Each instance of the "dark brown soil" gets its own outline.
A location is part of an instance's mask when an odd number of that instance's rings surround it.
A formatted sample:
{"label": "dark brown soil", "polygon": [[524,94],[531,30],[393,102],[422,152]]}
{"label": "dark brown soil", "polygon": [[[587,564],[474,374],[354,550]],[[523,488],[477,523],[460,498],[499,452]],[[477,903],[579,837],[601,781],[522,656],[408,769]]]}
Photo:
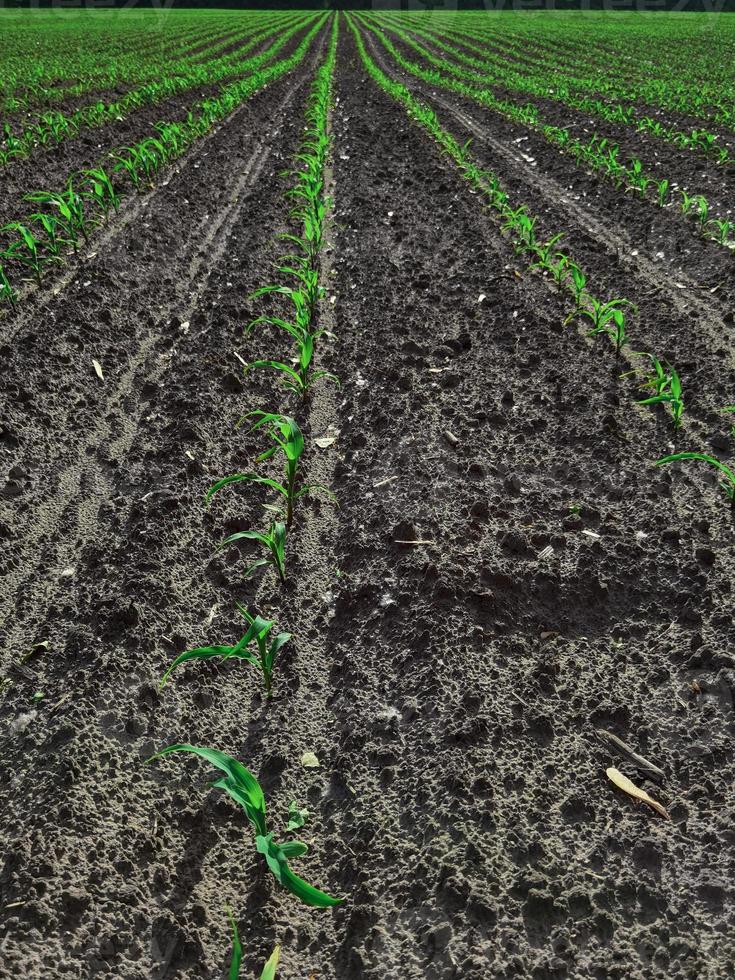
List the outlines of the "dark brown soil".
{"label": "dark brown soil", "polygon": [[[541,277],[527,272],[480,202],[415,123],[368,80],[343,21],[337,70],[332,191],[336,206],[324,268],[329,282],[320,360],[341,376],[342,388],[323,384],[304,407],[289,402],[267,373],[241,375],[237,359],[285,353],[278,337],[263,331],[244,341],[240,329],[259,308],[244,297],[269,279],[286,215],[284,171],[301,137],[305,99],[327,32],[302,70],[255,97],[183,160],[167,184],[128,205],[95,246],[98,255],[4,321],[1,533],[5,568],[3,662],[13,683],[1,705],[0,826],[5,861],[0,872],[0,977],[222,978],[229,960],[225,905],[235,910],[245,951],[243,976],[258,976],[266,955],[281,942],[283,980],[554,978],[726,978],[734,929],[732,521],[717,489],[698,468],[666,473],[651,466],[672,437],[665,415],[638,407],[607,346],[561,326],[566,310]],[[595,237],[611,221],[606,189],[562,217],[553,177],[495,154],[507,135],[484,119],[475,150],[504,166],[501,177],[575,247],[586,241],[590,275],[642,302],[637,336],[656,345],[665,334],[689,360],[693,408],[684,435],[700,439],[727,398],[732,342],[721,336],[724,364],[709,338],[727,310],[720,293],[709,294],[701,333],[686,319],[668,273],[652,283],[649,252],[617,264],[615,243]],[[308,497],[289,545],[289,585],[280,591],[270,576],[242,581],[251,550],[212,552],[225,533],[263,524],[262,492],[235,488],[205,509],[202,495],[216,477],[249,465],[262,441],[232,427],[244,410],[291,407],[311,435],[336,434],[333,446],[309,449],[308,479],[332,486],[340,508]],[[148,754],[178,740],[215,747],[241,758],[263,783],[272,819],[280,825],[293,798],[312,812],[302,835],[312,848],[297,870],[346,901],[334,911],[310,910],[276,886],[256,854],[243,815],[210,784],[206,765],[180,757],[143,767]],[[179,650],[238,637],[237,598],[293,632],[269,705],[246,665],[191,666],[160,693],[157,680]],[[609,729],[665,771],[663,785],[648,782],[595,739],[594,728]],[[614,790],[604,774],[614,764],[669,808],[670,822]],[[441,119],[460,137],[466,106],[436,107]],[[21,670],[9,666],[40,641],[49,641]],[[315,753],[319,768],[303,768],[303,753]]]}

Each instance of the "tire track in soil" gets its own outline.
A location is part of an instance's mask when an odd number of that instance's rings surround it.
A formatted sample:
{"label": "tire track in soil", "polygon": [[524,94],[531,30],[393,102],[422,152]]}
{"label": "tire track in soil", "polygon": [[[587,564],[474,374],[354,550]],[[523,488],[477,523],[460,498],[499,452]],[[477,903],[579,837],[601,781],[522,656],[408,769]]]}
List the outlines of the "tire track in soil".
{"label": "tire track in soil", "polygon": [[[29,955],[28,929],[43,922],[56,976],[71,976],[80,960],[103,972],[109,960],[118,976],[168,975],[166,963],[181,976],[202,977],[202,964],[220,963],[224,947],[223,890],[231,906],[240,908],[243,878],[254,877],[254,854],[224,873],[229,855],[242,853],[242,828],[222,804],[211,806],[196,788],[183,808],[184,772],[137,773],[131,782],[131,761],[183,736],[204,745],[241,741],[243,674],[224,675],[215,690],[223,690],[232,711],[209,711],[214,670],[195,678],[194,702],[190,683],[168,691],[163,705],[153,683],[192,630],[206,628],[213,615],[191,615],[211,606],[212,584],[228,586],[240,598],[241,584],[227,583],[219,560],[201,574],[202,524],[204,490],[230,457],[233,470],[241,465],[242,447],[232,445],[231,424],[242,408],[231,403],[243,391],[232,372],[233,358],[222,350],[222,340],[242,327],[242,294],[264,279],[273,256],[270,239],[283,212],[283,180],[276,176],[296,148],[304,108],[295,106],[275,155],[268,180],[262,179],[238,213],[247,235],[232,234],[233,250],[215,265],[177,364],[177,386],[185,395],[160,387],[149,399],[155,409],[144,417],[102,519],[103,531],[86,545],[74,583],[76,606],[70,622],[68,604],[61,607],[56,659],[38,666],[34,683],[42,683],[52,700],[74,697],[24,733],[22,755],[8,758],[0,783],[8,785],[12,771],[14,808],[4,811],[14,845],[1,877],[4,894],[27,890],[33,878],[52,879],[20,910],[3,917],[11,935],[20,937],[5,949],[10,964],[19,955],[28,976],[44,976],[40,953]],[[83,886],[89,897],[69,931],[66,888],[59,892],[60,876]],[[294,88],[304,100],[306,83],[323,54],[325,34]],[[156,505],[141,505],[140,494],[154,476],[166,493]],[[197,458],[182,465],[182,440],[197,450]],[[29,819],[35,805],[23,807],[24,797],[43,807],[46,817]],[[246,389],[264,400],[264,386],[253,378]],[[39,777],[34,760],[50,753],[51,761]],[[133,905],[144,924],[132,927],[127,905]],[[110,806],[106,793],[125,801],[124,812]],[[246,282],[233,294],[231,279],[241,272]],[[266,939],[249,945],[263,960]],[[254,215],[258,215],[256,250],[251,241]],[[88,840],[109,841],[88,854]],[[243,499],[231,510],[243,521]],[[213,922],[203,926],[204,909],[212,911]],[[221,140],[233,139],[232,124]],[[228,147],[229,168],[237,157]],[[271,122],[278,114],[263,107]],[[173,817],[164,827],[159,814]]]}
{"label": "tire track in soil", "polygon": [[[686,246],[697,251],[695,267],[700,277],[695,279],[680,267],[671,271],[642,254],[641,239],[632,238],[623,224],[611,225],[600,212],[600,207],[612,213],[617,206],[619,218],[633,219],[623,209],[619,196],[593,177],[589,179],[602,197],[585,205],[575,198],[582,185],[578,179],[574,191],[560,182],[549,162],[553,152],[534,143],[533,152],[538,168],[525,159],[524,154],[490,132],[486,120],[478,121],[478,107],[470,107],[466,100],[446,98],[390,65],[384,51],[368,32],[363,34],[372,57],[387,75],[398,79],[430,106],[450,113],[464,131],[456,136],[460,141],[468,135],[475,140],[475,155],[495,171],[518,203],[527,203],[532,214],[539,215],[548,234],[565,231],[563,244],[581,265],[594,288],[604,282],[612,295],[630,297],[640,308],[632,329],[634,346],[666,356],[684,377],[685,395],[691,408],[703,417],[708,439],[721,441],[725,427],[718,407],[728,404],[730,380],[735,369],[735,349],[732,344],[731,292],[727,287],[732,257],[701,243],[691,240]],[[526,130],[493,119],[509,137]],[[710,285],[726,286],[715,299],[708,290]],[[560,156],[559,160],[573,168],[573,164]],[[645,243],[646,231],[637,229]],[[686,263],[694,263],[690,252]],[[645,214],[633,216],[646,221]]]}
{"label": "tire track in soil", "polygon": [[[48,493],[28,515],[20,554],[13,557],[14,570],[7,575],[9,586],[0,609],[8,630],[8,614],[14,597],[21,593],[25,607],[35,609],[58,598],[59,586],[38,602],[41,583],[24,595],[24,585],[36,580],[41,567],[60,571],[74,565],[74,557],[95,532],[95,513],[111,493],[110,460],[124,461],[147,403],[139,394],[144,385],[154,388],[163,382],[172,367],[176,341],[163,355],[157,350],[176,316],[179,323],[189,321],[207,285],[206,265],[213,269],[226,252],[229,237],[243,207],[239,197],[256,183],[273,148],[264,142],[257,143],[235,185],[232,197],[214,219],[205,211],[185,239],[171,229],[175,254],[159,243],[154,251],[166,253],[166,275],[173,288],[166,303],[157,297],[155,318],[150,317],[151,288],[160,275],[160,266],[153,256],[147,268],[150,287],[139,279],[136,284],[143,300],[137,310],[132,304],[115,320],[120,334],[129,322],[145,324],[137,346],[122,366],[113,336],[109,353],[120,373],[107,376],[87,426],[74,433],[72,405],[68,418],[57,418],[57,432],[67,431],[67,440],[62,452],[38,462],[52,463],[58,484],[46,487]],[[168,199],[191,171],[191,156],[183,167],[152,195],[139,202],[98,245],[99,252],[104,251],[104,260],[87,264],[82,273],[94,279],[98,266],[110,263],[109,246],[123,259],[137,230],[136,222],[154,207],[166,208]],[[243,106],[213,135],[206,152],[201,147],[192,166],[207,165],[206,155],[217,153],[217,143],[227,142],[230,128],[253,111],[247,112]],[[43,314],[64,323],[74,319],[76,299],[63,295],[44,304]],[[283,118],[299,88],[290,78],[285,83],[291,85],[272,118],[270,108],[256,126],[256,133],[265,128],[266,119]],[[24,350],[15,371],[9,363],[6,376],[9,384],[22,379],[29,360]],[[6,650],[20,650],[24,641],[10,625],[6,638]],[[205,194],[208,186],[217,186],[218,178],[208,167],[199,177]],[[64,516],[65,538],[54,541],[54,530]],[[51,396],[50,417],[68,393],[62,388],[57,401]],[[222,186],[227,186],[228,160],[221,157]],[[99,298],[98,310],[104,311],[111,298],[105,291]],[[24,323],[33,330],[33,311],[24,313]],[[34,482],[43,488],[46,481],[37,477],[34,465]],[[46,358],[53,358],[53,350],[44,343]],[[254,99],[269,102],[260,92]],[[24,621],[20,627],[24,632],[29,625]]]}
{"label": "tire track in soil", "polygon": [[[674,619],[683,644],[700,630],[712,639],[731,562],[714,496],[711,500],[719,569],[695,586],[704,622],[686,620],[674,592],[693,576],[689,549],[669,550],[661,563],[656,543],[635,540],[638,528],[657,538],[671,504],[665,489],[642,484],[637,472],[659,437],[626,405],[618,412],[615,379],[595,370],[601,391],[584,387],[588,352],[576,337],[561,344],[553,325],[560,318],[541,283],[502,274],[512,252],[425,138],[365,78],[350,40],[341,77],[338,134],[338,325],[350,340],[341,357],[361,362],[365,388],[352,393],[349,451],[336,476],[343,505],[339,567],[343,569],[329,641],[334,657],[332,710],[341,714],[343,732],[334,766],[335,824],[356,881],[348,930],[332,963],[335,977],[412,977],[608,976],[612,967],[610,938],[630,977],[650,976],[637,948],[651,940],[649,965],[667,976],[718,975],[716,930],[702,896],[704,856],[716,837],[717,807],[732,794],[718,763],[688,754],[689,724],[722,746],[732,736],[703,710],[675,706],[661,667],[677,676],[683,666],[678,643],[664,648],[657,637]],[[591,724],[609,726],[639,741],[672,773],[671,789],[679,799],[671,831],[622,805],[605,784],[603,755],[589,742]],[[714,800],[684,803],[702,764],[717,785]],[[435,545],[403,552],[390,542],[407,534],[406,521]],[[656,946],[661,926],[687,946],[680,954]],[[432,362],[451,367],[436,385],[426,379]],[[460,438],[455,449],[443,442],[438,420]],[[584,499],[580,521],[568,512],[571,497]],[[548,565],[536,555],[550,543],[557,554]],[[659,872],[653,876],[640,866],[654,854]],[[375,484],[393,474],[401,478],[377,493]],[[585,539],[581,528],[596,529],[600,540]]]}

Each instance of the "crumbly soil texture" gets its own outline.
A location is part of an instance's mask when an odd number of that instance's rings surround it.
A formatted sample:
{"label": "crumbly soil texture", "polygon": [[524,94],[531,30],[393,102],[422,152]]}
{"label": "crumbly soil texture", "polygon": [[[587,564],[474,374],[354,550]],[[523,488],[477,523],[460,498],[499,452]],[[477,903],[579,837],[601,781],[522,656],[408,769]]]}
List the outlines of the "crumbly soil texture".
{"label": "crumbly soil texture", "polygon": [[[240,926],[244,976],[255,976],[278,943],[282,980],[408,980],[722,978],[731,976],[735,915],[733,521],[721,491],[697,465],[676,471],[652,466],[665,452],[723,438],[714,407],[733,402],[731,286],[714,291],[707,270],[723,275],[719,254],[676,220],[646,230],[638,257],[629,248],[651,213],[568,165],[560,200],[563,159],[535,143],[533,166],[503,151],[514,145],[509,125],[443,94],[432,103],[445,127],[463,140],[472,135],[477,155],[552,232],[564,230],[605,293],[638,300],[635,345],[674,358],[691,393],[691,414],[675,441],[666,412],[636,405],[636,385],[607,344],[564,322],[569,304],[516,254],[492,214],[413,120],[368,78],[343,19],[337,59],[328,186],[334,202],[322,269],[327,284],[318,362],[340,376],[297,404],[266,370],[243,374],[241,360],[288,355],[278,330],[242,330],[265,306],[248,294],[272,280],[287,224],[288,169],[299,146],[309,87],[327,47],[326,28],[299,69],[257,94],[95,235],[88,251],[0,322],[3,381],[0,508],[3,697],[0,703],[0,978],[221,979],[229,968],[228,907]],[[265,487],[231,487],[205,507],[204,492],[220,476],[250,468],[264,441],[235,422],[257,408],[295,413],[307,436],[306,478],[335,492],[305,497],[289,539],[287,586],[280,588],[271,571],[245,579],[253,548],[215,549],[228,533],[268,524]],[[279,838],[292,800],[310,811],[295,871],[345,902],[330,910],[310,909],[278,886],[259,855],[243,812],[216,787],[207,764],[181,753],[145,766],[152,753],[178,741],[217,748],[239,758],[260,779]],[[243,631],[237,600],[294,634],[276,669],[274,697],[266,701],[255,671],[242,662],[185,665],[162,690],[159,679],[176,654],[197,645],[234,643]],[[605,773],[613,765],[665,807],[670,819],[617,790]],[[686,243],[690,274],[656,260],[652,250],[658,240]],[[662,771],[654,780],[597,734],[609,731]]]}

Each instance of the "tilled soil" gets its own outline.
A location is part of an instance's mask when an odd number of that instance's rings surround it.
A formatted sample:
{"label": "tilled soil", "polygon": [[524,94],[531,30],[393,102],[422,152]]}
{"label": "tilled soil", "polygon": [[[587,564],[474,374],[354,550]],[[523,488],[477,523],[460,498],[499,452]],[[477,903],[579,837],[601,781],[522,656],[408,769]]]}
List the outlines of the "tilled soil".
{"label": "tilled soil", "polygon": [[[260,93],[190,153],[153,193],[129,203],[82,267],[1,324],[7,396],[3,426],[4,660],[12,685],[0,707],[3,867],[0,876],[0,977],[220,978],[228,962],[227,905],[236,912],[245,951],[243,975],[256,976],[275,943],[281,943],[283,978],[709,978],[728,977],[734,922],[732,523],[719,493],[698,471],[664,472],[651,467],[672,436],[664,414],[637,407],[608,348],[561,324],[567,310],[539,275],[528,273],[479,200],[407,115],[368,79],[343,20],[335,89],[333,169],[328,176],[335,207],[323,272],[329,281],[319,359],[343,384],[320,386],[304,407],[289,401],[267,373],[242,374],[237,359],[282,354],[279,336],[241,330],[262,308],[245,296],[269,279],[287,214],[285,169],[301,137],[306,96],[327,32],[301,70]],[[251,550],[212,552],[224,534],[264,523],[259,489],[229,488],[206,510],[202,495],[216,478],[249,465],[263,442],[232,426],[244,412],[258,407],[297,411],[309,436],[337,436],[321,449],[310,439],[307,478],[333,488],[340,506],[309,496],[289,542],[289,585],[281,591],[270,576],[242,581]],[[255,853],[244,817],[209,783],[206,765],[179,756],[144,767],[150,753],[181,740],[237,755],[259,777],[278,828],[294,798],[312,814],[300,836],[312,846],[296,870],[346,902],[333,911],[309,910],[276,886]],[[269,704],[246,664],[183,667],[161,693],[157,681],[177,652],[200,643],[231,643],[238,637],[237,598],[292,632]],[[729,393],[710,342],[679,316],[678,323],[708,391],[695,401],[688,433],[703,434]],[[511,187],[534,192],[552,229],[595,239],[576,211],[558,228],[555,188],[499,156]],[[592,254],[590,278],[606,273],[636,299],[651,286],[644,262],[613,265],[608,244]],[[595,729],[610,730],[665,771],[662,785],[648,781],[596,739]],[[614,764],[669,808],[670,822],[614,790],[604,774]],[[727,310],[716,292],[705,315],[707,331]],[[436,105],[441,119],[460,137],[462,119]],[[657,325],[640,316],[639,334],[655,341]],[[585,208],[605,227],[611,216],[587,201]],[[676,295],[662,272],[662,308]],[[49,642],[18,669],[20,656],[41,641]],[[498,135],[484,120],[488,159]],[[305,751],[317,755],[317,769],[301,765]]]}

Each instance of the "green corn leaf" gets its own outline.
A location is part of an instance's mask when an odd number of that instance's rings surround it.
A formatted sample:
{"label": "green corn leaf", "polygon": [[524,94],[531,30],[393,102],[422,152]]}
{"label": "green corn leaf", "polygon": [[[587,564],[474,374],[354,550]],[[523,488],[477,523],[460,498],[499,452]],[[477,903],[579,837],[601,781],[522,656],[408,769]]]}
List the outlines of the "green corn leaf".
{"label": "green corn leaf", "polygon": [[293,634],[287,633],[280,633],[275,638],[267,654],[267,661],[266,666],[271,670],[278,654],[284,645],[291,640]]}
{"label": "green corn leaf", "polygon": [[333,897],[311,885],[290,870],[285,864],[282,868],[281,882],[286,889],[306,904],[315,907],[332,907],[342,903],[343,899]]}
{"label": "green corn leaf", "polygon": [[269,367],[286,374],[292,378],[294,386],[303,391],[304,386],[301,378],[295,370],[282,362],[267,360],[261,360],[252,362],[247,365],[247,369],[254,368]]}
{"label": "green corn leaf", "polygon": [[677,461],[686,460],[694,460],[706,462],[716,468],[726,476],[732,485],[734,493],[735,491],[735,473],[731,468],[714,457],[705,454],[694,452],[681,452],[664,457],[656,461],[656,465],[661,465]]}
{"label": "green corn leaf", "polygon": [[638,404],[646,406],[663,403],[672,401],[674,398],[672,394],[668,393],[664,393],[639,401]]}
{"label": "green corn leaf", "polygon": [[160,687],[163,688],[172,672],[180,665],[190,660],[199,659],[205,660],[231,653],[233,648],[229,646],[223,645],[221,646],[214,646],[195,648],[185,652],[176,657],[164,674],[160,683]]}
{"label": "green corn leaf", "polygon": [[290,859],[302,856],[308,852],[308,847],[305,843],[298,841],[289,841],[279,845],[282,855],[288,859]]}
{"label": "green corn leaf", "polygon": [[288,496],[288,490],[278,482],[272,479],[255,474],[234,474],[224,478],[217,482],[207,491],[206,498],[208,503],[216,493],[224,487],[236,482],[247,482],[263,484],[267,485],[277,490],[285,496]]}
{"label": "green corn leaf", "polygon": [[244,575],[245,578],[247,578],[256,570],[261,567],[268,566],[273,563],[267,559],[257,559],[253,564],[249,566]]}
{"label": "green corn leaf", "polygon": [[257,531],[244,531],[240,532],[237,532],[227,537],[219,546],[219,549],[243,539],[259,541],[269,547],[270,547],[270,539],[262,533]]}
{"label": "green corn leaf", "polygon": [[232,957],[228,976],[229,980],[239,980],[242,957],[242,948],[239,937],[238,927],[231,909],[226,909],[230,922],[232,934]]}
{"label": "green corn leaf", "polygon": [[283,847],[275,842],[272,833],[267,835],[259,835],[256,839],[257,850],[263,855],[271,871],[279,882],[289,891],[308,905],[316,907],[330,907],[340,904],[343,900],[330,896],[311,885],[290,870]]}
{"label": "green corn leaf", "polygon": [[[264,967],[260,980],[275,980],[280,954],[280,946],[276,946]],[[234,980],[231,976],[229,980]]]}
{"label": "green corn leaf", "polygon": [[199,747],[184,743],[180,743],[168,747],[146,760],[146,764],[172,753],[182,751],[197,755],[225,773],[227,778],[213,785],[224,789],[242,805],[258,834],[266,835],[266,815],[264,795],[258,782],[249,770],[237,760],[226,754],[214,749]]}
{"label": "green corn leaf", "polygon": [[205,500],[209,503],[214,495],[226,486],[236,482],[245,481],[255,478],[255,474],[232,474],[216,482],[213,486],[209,488],[205,495]]}

